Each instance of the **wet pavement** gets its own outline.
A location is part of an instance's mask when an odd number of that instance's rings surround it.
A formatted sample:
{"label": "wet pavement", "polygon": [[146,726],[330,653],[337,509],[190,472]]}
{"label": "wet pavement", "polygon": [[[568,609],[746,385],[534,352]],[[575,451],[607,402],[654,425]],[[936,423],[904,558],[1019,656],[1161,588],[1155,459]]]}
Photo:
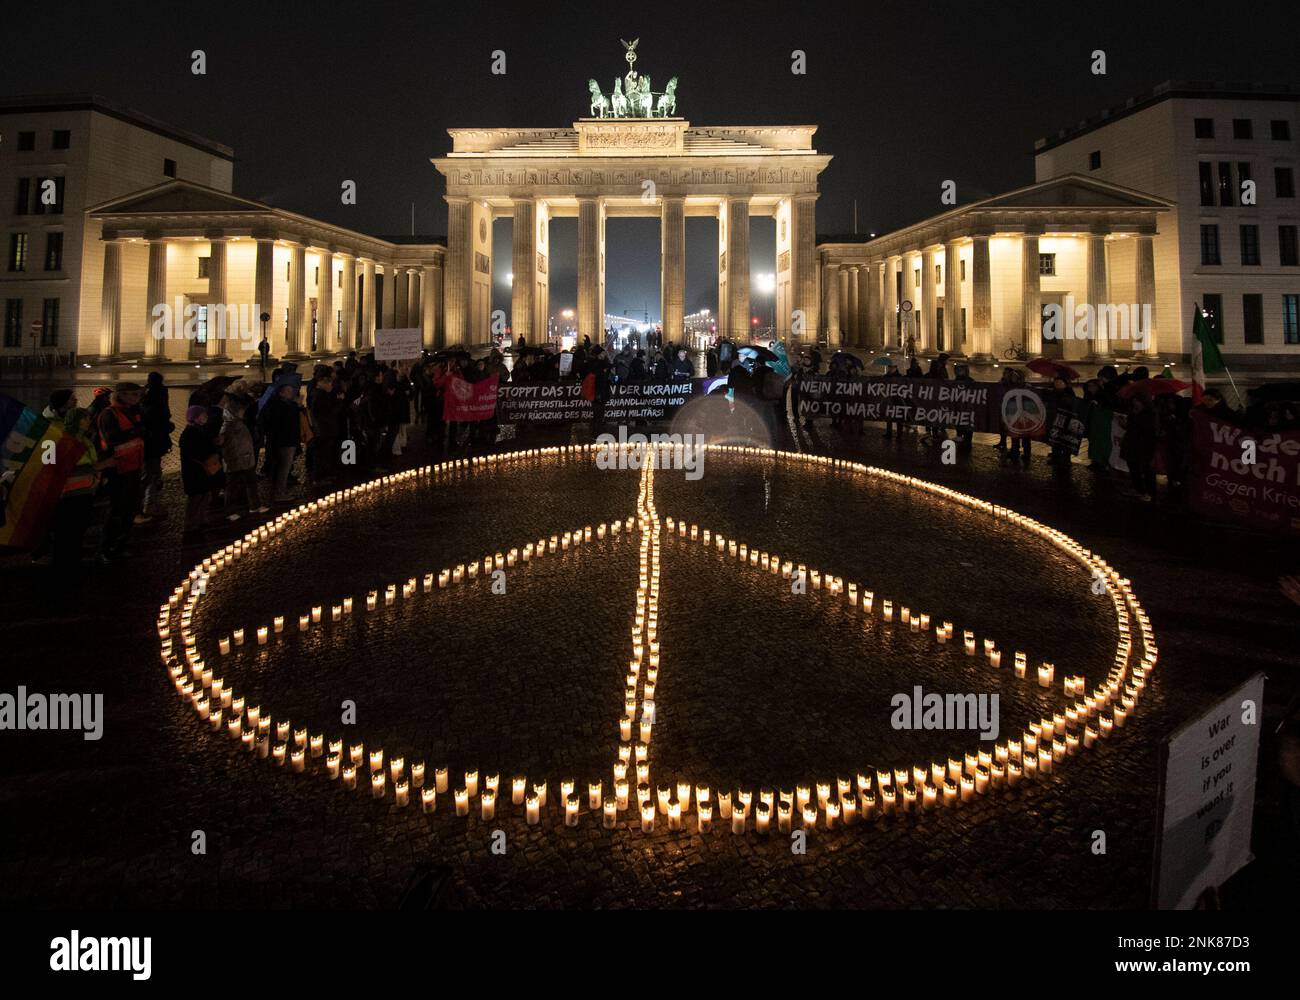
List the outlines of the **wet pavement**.
{"label": "wet pavement", "polygon": [[[130,563],[86,570],[86,600],[16,556],[0,561],[1,690],[104,691],[108,722],[98,744],[71,734],[5,733],[0,768],[0,902],[14,906],[391,907],[420,863],[445,863],[454,870],[453,907],[771,906],[1144,907],[1149,894],[1160,738],[1256,669],[1270,673],[1267,723],[1295,689],[1300,614],[1277,593],[1276,574],[1296,571],[1297,550],[1243,534],[1205,532],[1176,510],[1131,504],[1108,476],[1010,464],[982,442],[951,467],[912,437],[886,443],[869,424],[866,437],[842,438],[820,426],[817,446],[999,501],[1069,532],[1129,576],[1157,631],[1162,665],[1138,712],[1121,732],[1042,779],[950,809],[813,834],[801,856],[784,836],[734,835],[716,819],[711,833],[603,829],[587,815],[571,830],[557,819],[558,779],[612,776],[636,570],[636,537],[605,538],[507,573],[504,595],[484,583],[433,593],[328,627],[240,648],[224,666],[241,692],[315,731],[352,738],[339,721],[344,699],[356,702],[358,738],[414,761],[551,778],[548,821],[530,828],[513,808],[492,822],[452,816],[449,795],[430,816],[271,765],[202,726],[177,699],[158,661],[153,624],[158,604],[193,563],[240,532],[222,528],[198,546],[181,546],[176,513],[164,527],[139,531]],[[1001,693],[1003,739],[1058,699],[947,647],[851,612],[823,592],[794,596],[785,582],[664,532],[661,622],[664,652],[653,751],[656,783],[684,776],[755,788],[972,750],[971,733],[897,731],[889,726],[890,696],[912,689]],[[838,574],[977,632],[1093,680],[1105,672],[1114,644],[1114,617],[1074,562],[955,506],[893,487],[768,462],[710,457],[698,482],[665,470],[656,477],[657,510]],[[410,484],[299,525],[222,576],[200,608],[200,634],[208,638],[298,612],[554,533],[633,514],[638,474],[566,463],[513,465],[449,482]],[[1284,818],[1273,744],[1264,740],[1254,862],[1229,888],[1230,905],[1270,905],[1300,872]],[[530,434],[524,444],[587,439],[587,427]],[[173,475],[165,499],[175,513],[183,500]],[[1107,831],[1108,854],[1090,851],[1096,829]],[[194,830],[206,833],[207,854],[191,853]],[[505,832],[505,854],[491,852],[495,830]],[[425,461],[418,438],[404,461]]]}

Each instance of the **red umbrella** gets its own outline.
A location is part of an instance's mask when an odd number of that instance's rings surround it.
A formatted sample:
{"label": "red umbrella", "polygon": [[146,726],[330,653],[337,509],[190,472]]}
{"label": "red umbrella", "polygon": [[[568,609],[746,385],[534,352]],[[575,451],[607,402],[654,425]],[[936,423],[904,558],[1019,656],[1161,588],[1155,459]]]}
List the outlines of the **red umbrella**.
{"label": "red umbrella", "polygon": [[1061,377],[1071,382],[1080,380],[1081,376],[1079,372],[1066,364],[1044,358],[1037,358],[1030,361],[1025,365],[1029,370],[1049,378]]}
{"label": "red umbrella", "polygon": [[1150,378],[1131,381],[1121,388],[1118,394],[1120,398],[1129,398],[1140,392],[1151,397],[1169,394],[1175,394],[1190,388],[1190,383],[1170,378]]}

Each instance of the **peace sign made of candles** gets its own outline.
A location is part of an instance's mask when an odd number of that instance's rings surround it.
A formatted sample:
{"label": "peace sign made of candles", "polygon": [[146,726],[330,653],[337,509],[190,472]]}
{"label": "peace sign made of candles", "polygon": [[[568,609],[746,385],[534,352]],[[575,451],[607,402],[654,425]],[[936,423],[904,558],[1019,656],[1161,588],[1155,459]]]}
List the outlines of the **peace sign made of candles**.
{"label": "peace sign made of candles", "polygon": [[[664,656],[658,625],[662,534],[665,529],[763,574],[804,579],[809,587],[870,617],[929,635],[941,645],[955,640],[955,625],[876,596],[874,591],[672,517],[661,520],[654,502],[654,475],[659,456],[654,445],[624,444],[642,467],[634,516],[553,535],[470,563],[439,569],[329,606],[315,605],[296,616],[301,633],[397,602],[467,583],[493,572],[608,537],[638,535],[638,579],[630,631],[631,647],[611,785],[598,777],[560,779],[558,802],[549,808],[549,779],[515,773],[503,789],[501,774],[466,770],[453,787],[448,767],[436,766],[429,782],[424,762],[385,756],[384,750],[317,734],[246,702],[204,657],[194,625],[195,608],[224,572],[249,553],[313,515],[426,478],[436,483],[497,468],[594,456],[602,446],[589,444],[515,451],[424,466],[337,491],[293,509],[218,550],[191,570],[159,609],[160,658],[181,698],[214,732],[224,730],[246,750],[294,772],[322,776],[351,790],[368,785],[373,797],[407,808],[414,794],[426,814],[436,812],[439,797],[451,796],[455,814],[491,820],[508,805],[521,809],[529,826],[556,815],[573,827],[588,813],[610,830],[624,821],[650,833],[661,816],[670,830],[710,831],[715,815],[735,833],[825,829],[851,825],[884,814],[941,809],[1050,772],[1067,758],[1109,736],[1133,712],[1158,660],[1152,625],[1125,578],[1095,554],[1061,532],[1018,513],[934,483],[841,459],[740,446],[706,446],[710,451],[874,478],[938,496],[1042,539],[1078,562],[1104,588],[1114,607],[1119,638],[1106,680],[1089,690],[1082,675],[1065,675],[1061,710],[1030,724],[1021,735],[954,759],[920,762],[843,777],[813,777],[788,789],[713,789],[707,782],[680,775],[673,784],[652,786],[650,749],[656,718],[655,690]],[[994,640],[962,630],[963,651],[1000,668],[1004,652]],[[1056,684],[1054,664],[1038,663],[1031,674],[1025,653],[1014,652],[1014,676],[1050,689]],[[262,646],[286,629],[287,615],[275,615],[269,624],[255,625],[251,633]],[[250,640],[248,628],[217,638],[217,662]]]}

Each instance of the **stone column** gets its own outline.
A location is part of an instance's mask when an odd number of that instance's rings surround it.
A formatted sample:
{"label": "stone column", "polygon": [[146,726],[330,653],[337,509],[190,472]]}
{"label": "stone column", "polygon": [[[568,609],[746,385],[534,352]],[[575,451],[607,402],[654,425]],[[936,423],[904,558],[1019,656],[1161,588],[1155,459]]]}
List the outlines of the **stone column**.
{"label": "stone column", "polygon": [[[815,344],[820,324],[816,260],[816,222],[815,217],[816,195],[796,195],[790,201],[793,216],[791,225],[793,260],[792,273],[793,309],[802,315],[801,339]],[[778,324],[778,330],[788,321],[793,324],[793,317],[787,317]]]}
{"label": "stone column", "polygon": [[848,275],[847,335],[845,339],[847,344],[855,346],[859,343],[862,335],[860,327],[860,286],[858,273],[859,265],[850,265],[845,268]]}
{"label": "stone column", "polygon": [[468,199],[447,197],[449,221],[448,226],[448,251],[443,275],[444,287],[443,297],[446,340],[451,343],[467,343],[470,323],[469,295],[472,260],[472,245],[470,230],[471,209]]}
{"label": "stone column", "polygon": [[1022,239],[1022,287],[1021,291],[1022,313],[1022,341],[1024,349],[1033,357],[1042,353],[1041,280],[1039,261],[1039,235],[1027,232]]}
{"label": "stone column", "polygon": [[838,277],[838,285],[832,291],[836,295],[839,309],[841,334],[844,340],[849,339],[851,320],[849,298],[849,288],[852,277],[848,265],[841,265]]}
{"label": "stone column", "polygon": [[590,336],[593,343],[603,344],[603,318],[601,314],[600,291],[601,280],[600,221],[600,203],[597,197],[580,197],[578,201],[577,294],[577,319],[579,336]]}
{"label": "stone column", "polygon": [[423,265],[420,283],[422,344],[428,350],[433,351],[438,348],[437,333],[437,303],[436,293],[441,290],[441,281],[434,264]]}
{"label": "stone column", "polygon": [[944,349],[953,356],[963,355],[965,348],[961,333],[961,282],[959,246],[951,240],[945,244],[944,267],[945,300],[944,309]]}
{"label": "stone column", "polygon": [[375,301],[375,262],[367,258],[363,263],[361,302],[360,340],[358,347],[363,349],[372,347],[374,343],[374,337],[376,326]]}
{"label": "stone column", "polygon": [[238,336],[238,311],[234,312],[233,318],[227,315],[228,294],[227,281],[227,240],[221,236],[212,236],[210,240],[210,248],[208,278],[208,310],[206,356],[210,362],[229,362],[230,357],[226,349],[227,338]]}
{"label": "stone column", "polygon": [[274,310],[274,240],[267,238],[258,238],[256,242],[255,271],[255,313],[254,320],[257,324],[257,335],[259,344],[262,336],[263,326],[259,316],[266,313],[270,318],[265,325],[267,339],[271,346],[271,354],[279,354],[274,345],[274,331],[278,325]]}
{"label": "stone column", "polygon": [[937,321],[937,286],[933,256],[929,251],[922,250],[918,257],[921,270],[922,294],[922,309],[923,317],[921,342],[927,350],[938,352]]}
{"label": "stone column", "polygon": [[104,362],[116,359],[120,354],[122,280],[121,269],[121,241],[107,238],[104,242],[104,261],[102,279],[101,310],[101,322],[99,344],[99,361]]}
{"label": "stone column", "polygon": [[828,262],[824,268],[824,284],[826,288],[826,327],[828,344],[833,347],[841,343],[847,342],[847,337],[841,337],[840,318],[840,304],[839,300],[841,281],[840,275],[841,269],[839,264]]}
{"label": "stone column", "polygon": [[727,305],[728,329],[732,337],[748,342],[751,337],[749,281],[750,264],[749,253],[749,197],[728,197],[726,204],[728,216],[727,237]]}
{"label": "stone column", "polygon": [[1092,233],[1087,236],[1087,288],[1088,304],[1094,309],[1093,338],[1093,348],[1089,356],[1097,360],[1109,359],[1109,339],[1107,327],[1107,315],[1104,306],[1110,301],[1106,257],[1106,242],[1103,234]]}
{"label": "stone column", "polygon": [[993,359],[992,346],[992,307],[989,235],[978,235],[973,237],[971,278],[972,290],[972,306],[970,314],[970,354],[973,361],[989,361]]}
{"label": "stone column", "polygon": [[905,327],[902,333],[903,343],[906,344],[906,338],[909,333],[913,336],[917,352],[923,349],[924,339],[920,293],[916,283],[916,253],[910,252],[903,255],[901,260],[902,288],[900,304],[904,301],[909,301],[912,307],[904,318]]}
{"label": "stone column", "polygon": [[308,344],[310,332],[309,328],[310,318],[306,298],[305,272],[306,248],[304,244],[293,245],[291,257],[289,292],[289,314],[285,356],[289,358],[302,358],[304,354],[304,347]]}
{"label": "stone column", "polygon": [[[166,313],[155,315],[156,307],[167,306],[167,245],[165,240],[151,238],[148,243],[148,267],[146,297],[146,316],[144,346],[144,361],[156,361],[165,357],[164,339],[155,336],[155,326]],[[173,337],[181,327],[182,317],[174,317],[170,327],[160,328],[165,337]]]}
{"label": "stone column", "polygon": [[408,328],[411,324],[408,319],[409,299],[409,276],[406,268],[394,266],[392,270],[394,303],[393,304],[393,327],[398,328]]}
{"label": "stone column", "polygon": [[545,338],[545,330],[537,331],[533,330],[536,254],[536,207],[532,198],[520,198],[513,201],[512,257],[513,280],[511,294],[511,328],[513,337],[525,336],[529,345],[536,345]]}
{"label": "stone column", "polygon": [[395,327],[396,311],[396,266],[390,262],[384,265],[384,275],[381,306],[381,314],[378,326],[384,329],[391,329]]}
{"label": "stone column", "polygon": [[684,336],[685,252],[684,196],[665,196],[661,202],[661,316],[665,342],[680,343]]}
{"label": "stone column", "polygon": [[356,258],[350,254],[343,254],[342,259],[342,286],[341,291],[342,333],[338,347],[340,351],[345,353],[356,346]]}
{"label": "stone column", "polygon": [[334,306],[334,295],[335,283],[332,251],[323,251],[320,258],[320,273],[317,298],[317,349],[315,353],[319,355],[338,353],[340,340]]}
{"label": "stone column", "polygon": [[422,285],[420,269],[410,268],[407,273],[408,294],[407,305],[407,326],[414,328],[420,328],[422,332],[422,343],[425,332],[422,311]]}
{"label": "stone column", "polygon": [[[1135,256],[1136,297],[1142,324],[1141,332],[1146,338],[1145,346],[1137,352],[1144,358],[1156,358],[1159,353],[1157,331],[1155,273],[1153,237],[1146,235],[1138,235]],[[1149,323],[1145,320],[1149,305]]]}
{"label": "stone column", "polygon": [[868,346],[872,341],[869,317],[872,299],[871,284],[873,277],[873,272],[869,264],[859,264],[857,277],[858,291],[858,332],[853,345],[860,348]]}
{"label": "stone column", "polygon": [[883,262],[877,261],[870,264],[867,285],[868,296],[866,330],[863,345],[872,348],[879,344],[883,344],[883,315],[882,286]]}
{"label": "stone column", "polygon": [[882,278],[884,290],[883,299],[884,304],[883,317],[883,344],[887,349],[900,347],[898,316],[899,305],[897,279],[897,257],[892,256],[885,259]]}

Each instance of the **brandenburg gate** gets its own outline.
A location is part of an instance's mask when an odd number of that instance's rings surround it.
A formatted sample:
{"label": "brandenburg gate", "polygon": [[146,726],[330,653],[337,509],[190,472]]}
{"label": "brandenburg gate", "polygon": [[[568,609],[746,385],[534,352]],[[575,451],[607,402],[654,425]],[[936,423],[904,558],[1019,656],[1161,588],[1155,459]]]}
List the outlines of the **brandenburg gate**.
{"label": "brandenburg gate", "polygon": [[685,217],[704,216],[718,219],[718,333],[749,339],[749,216],[774,216],[776,221],[776,335],[793,339],[817,336],[819,304],[815,214],[819,174],[832,159],[812,148],[815,125],[694,127],[676,114],[676,77],[660,92],[651,90],[650,77],[635,72],[636,42],[625,43],[628,71],[607,95],[591,80],[589,114],[567,128],[451,129],[452,152],[431,161],[445,177],[449,218],[444,288],[446,343],[487,342],[491,324],[492,220],[505,215],[513,219],[511,327],[533,345],[546,336],[548,311],[549,221],[562,217],[577,217],[577,321],[579,334],[602,342],[605,307],[606,219],[621,216],[658,216],[661,224],[661,316],[666,340],[679,340],[683,333],[685,285]]}

